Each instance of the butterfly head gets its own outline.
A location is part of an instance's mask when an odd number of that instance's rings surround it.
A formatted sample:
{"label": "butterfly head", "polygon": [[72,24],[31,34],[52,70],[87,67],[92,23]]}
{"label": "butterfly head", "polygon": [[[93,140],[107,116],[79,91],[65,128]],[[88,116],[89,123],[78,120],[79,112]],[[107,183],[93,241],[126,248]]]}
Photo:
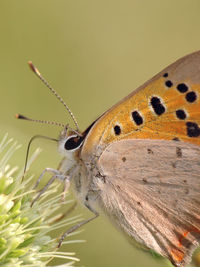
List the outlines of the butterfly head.
{"label": "butterfly head", "polygon": [[59,152],[65,156],[71,156],[78,153],[80,150],[83,144],[85,136],[74,130],[68,128],[70,127],[66,126],[61,132],[58,143],[59,151]]}

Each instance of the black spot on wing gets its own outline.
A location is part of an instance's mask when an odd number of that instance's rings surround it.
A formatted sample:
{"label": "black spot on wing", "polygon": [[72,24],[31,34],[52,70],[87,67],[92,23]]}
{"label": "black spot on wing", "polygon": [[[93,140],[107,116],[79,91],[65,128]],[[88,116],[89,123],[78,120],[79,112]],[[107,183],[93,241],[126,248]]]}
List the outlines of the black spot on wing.
{"label": "black spot on wing", "polygon": [[200,135],[200,129],[197,123],[193,122],[186,122],[186,126],[187,136],[190,137],[199,137]]}
{"label": "black spot on wing", "polygon": [[114,128],[115,135],[120,135],[121,133],[121,129],[119,125],[115,125]]}
{"label": "black spot on wing", "polygon": [[131,113],[132,117],[132,118],[135,123],[135,124],[139,126],[139,125],[143,124],[143,118],[138,111],[134,111]]}
{"label": "black spot on wing", "polygon": [[176,111],[176,117],[181,120],[187,119],[186,118],[186,112],[184,110],[180,109],[179,109],[177,110]]}
{"label": "black spot on wing", "polygon": [[186,84],[182,83],[181,83],[177,85],[177,90],[181,93],[186,93],[188,90],[188,86]]}
{"label": "black spot on wing", "polygon": [[170,88],[170,87],[174,86],[173,85],[172,81],[168,80],[165,82],[166,87]]}
{"label": "black spot on wing", "polygon": [[160,98],[156,96],[155,96],[153,97],[152,97],[150,101],[150,105],[151,105],[155,114],[160,116],[161,115],[166,112],[164,111],[166,110],[164,105],[162,103]]}
{"label": "black spot on wing", "polygon": [[189,92],[188,92],[185,97],[187,102],[191,103],[195,102],[195,101],[197,98],[197,94],[193,91]]}

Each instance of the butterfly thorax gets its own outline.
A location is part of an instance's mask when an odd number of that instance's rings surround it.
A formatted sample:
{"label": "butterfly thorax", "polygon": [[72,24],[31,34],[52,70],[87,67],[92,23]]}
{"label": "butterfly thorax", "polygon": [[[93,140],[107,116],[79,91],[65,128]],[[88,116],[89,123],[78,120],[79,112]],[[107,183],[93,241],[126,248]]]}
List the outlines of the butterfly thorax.
{"label": "butterfly thorax", "polygon": [[92,162],[91,163],[90,167],[82,160],[81,155],[82,148],[84,144],[84,134],[79,136],[77,133],[67,131],[67,129],[64,129],[61,133],[58,145],[58,149],[60,153],[64,156],[63,159],[60,164],[59,169],[64,174],[69,177],[70,181],[74,186],[75,191],[77,194],[80,200],[84,202],[84,201],[87,197],[88,193],[93,186],[91,184],[93,179],[91,170]]}

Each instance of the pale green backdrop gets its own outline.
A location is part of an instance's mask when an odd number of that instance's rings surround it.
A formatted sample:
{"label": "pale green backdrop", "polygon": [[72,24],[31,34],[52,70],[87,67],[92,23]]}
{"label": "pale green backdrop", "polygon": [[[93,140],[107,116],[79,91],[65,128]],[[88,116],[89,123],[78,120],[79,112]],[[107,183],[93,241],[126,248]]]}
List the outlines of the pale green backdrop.
{"label": "pale green backdrop", "polygon": [[[57,137],[60,129],[56,127],[14,120],[14,114],[18,112],[37,119],[48,119],[72,124],[68,115],[61,104],[57,101],[28,68],[27,61],[32,60],[48,80],[60,93],[73,111],[79,122],[80,127],[83,131],[91,122],[112,105],[166,66],[185,54],[200,49],[200,0],[122,0],[33,0],[0,0],[0,108],[1,136],[7,132],[21,143],[23,143],[23,147],[14,161],[23,167],[27,142],[34,134],[42,134]],[[102,216],[84,227],[85,231],[77,237],[88,241],[84,244],[80,244],[66,247],[67,251],[75,251],[82,261],[75,266],[98,267],[167,266],[166,262],[157,260],[149,255],[133,248],[121,234],[111,224],[107,219]],[[45,167],[56,167],[60,159],[56,152],[56,146],[46,141],[37,141],[33,147],[41,146],[44,150],[38,161],[31,169],[38,176]],[[88,212],[84,213],[84,208],[80,208],[76,212],[82,212],[85,217],[91,216]]]}

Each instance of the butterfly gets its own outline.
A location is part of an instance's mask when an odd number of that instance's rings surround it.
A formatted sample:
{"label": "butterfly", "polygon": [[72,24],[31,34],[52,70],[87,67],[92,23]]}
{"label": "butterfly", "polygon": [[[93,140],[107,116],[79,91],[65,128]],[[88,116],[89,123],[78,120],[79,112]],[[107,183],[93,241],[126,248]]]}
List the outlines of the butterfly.
{"label": "butterfly", "polygon": [[[78,129],[78,125],[71,111],[67,108],[74,120],[76,127],[75,131],[65,125],[58,140],[58,148],[64,157],[57,170],[47,168],[38,179],[37,186],[45,172],[52,172],[53,176],[51,180],[40,194],[57,178],[64,182],[66,191],[72,181],[80,198],[86,207],[94,213],[93,217],[78,224],[69,229],[61,238],[59,245],[69,233],[98,216],[97,205],[129,236],[141,244],[169,259],[174,266],[182,267],[189,263],[194,249],[199,246],[200,234],[200,50],[178,60],[112,107],[95,121],[83,132]],[[65,106],[63,99],[49,86],[34,65],[30,63],[31,68],[47,85]],[[20,114],[18,118],[26,118]]]}

